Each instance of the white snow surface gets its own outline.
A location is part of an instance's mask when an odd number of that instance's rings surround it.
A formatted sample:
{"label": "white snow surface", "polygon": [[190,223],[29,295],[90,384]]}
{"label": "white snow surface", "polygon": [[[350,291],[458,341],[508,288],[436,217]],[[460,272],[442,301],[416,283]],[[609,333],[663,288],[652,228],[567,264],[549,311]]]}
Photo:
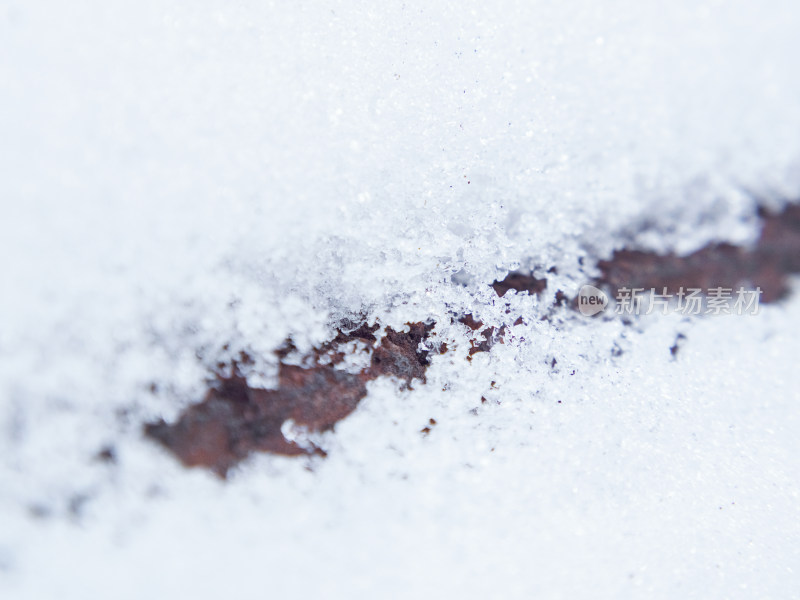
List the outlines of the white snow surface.
{"label": "white snow surface", "polygon": [[[592,263],[624,244],[688,252],[714,239],[749,244],[757,234],[756,200],[775,206],[800,196],[800,9],[794,1],[447,2],[75,1],[3,0],[0,7],[0,593],[5,598],[252,598],[297,597],[350,598],[800,598],[800,375],[800,293],[753,316],[682,319],[676,315],[647,318],[627,326],[615,318],[585,319],[564,309],[547,322],[540,319],[557,288],[573,294],[595,274]],[[254,455],[223,481],[202,470],[187,470],[141,434],[144,421],[172,418],[203,395],[213,365],[246,350],[258,359],[247,375],[254,385],[275,385],[275,348],[289,336],[302,351],[331,338],[342,318],[392,325],[430,319],[452,351],[434,358],[426,383],[403,391],[395,380],[375,380],[357,411],[324,437],[325,461]],[[542,299],[511,293],[501,300],[488,285],[512,270],[557,268]],[[471,312],[490,325],[512,324],[506,342],[467,362],[467,329],[450,318]],[[106,444],[115,447],[116,465],[93,458]],[[669,350],[679,333],[686,336],[676,357]]]}

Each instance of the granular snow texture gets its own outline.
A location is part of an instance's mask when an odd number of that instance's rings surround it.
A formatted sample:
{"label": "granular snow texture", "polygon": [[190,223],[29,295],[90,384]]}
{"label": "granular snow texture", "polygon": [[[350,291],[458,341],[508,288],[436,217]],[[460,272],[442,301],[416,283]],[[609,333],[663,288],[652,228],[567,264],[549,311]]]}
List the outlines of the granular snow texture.
{"label": "granular snow texture", "polygon": [[[769,220],[800,196],[800,11],[795,2],[677,0],[661,7],[642,2],[6,1],[0,5],[0,594],[4,598],[219,597],[798,598],[800,564],[800,290],[788,272],[798,254],[785,253],[784,221]],[[794,258],[780,267],[781,298],[756,314],[586,319],[569,305],[582,286],[605,276],[597,264],[626,249],[662,257],[690,257],[704,247]],[[277,411],[270,439],[282,448],[302,448],[302,456],[234,452],[217,470],[188,469],[142,431],[146,423],[180,423],[216,384],[258,391],[258,398],[318,387],[306,381],[321,364],[325,384],[360,379],[336,412],[335,432],[304,415]],[[435,324],[413,351],[427,354],[424,376],[364,378],[385,331],[403,334],[407,323]],[[380,325],[376,339],[335,340],[363,324]],[[195,458],[231,434],[200,428],[210,440],[187,451]],[[515,273],[527,276],[499,294],[492,285]]]}
{"label": "granular snow texture", "polygon": [[263,451],[292,456],[323,452],[309,440],[298,441],[286,438],[284,431],[286,425],[300,427],[305,435],[332,430],[336,423],[353,412],[366,393],[366,382],[380,376],[394,376],[404,381],[408,387],[415,378],[424,382],[428,351],[418,349],[433,326],[421,323],[407,324],[407,332],[397,332],[390,328],[371,352],[369,366],[356,373],[350,373],[338,368],[346,356],[340,348],[355,340],[377,341],[374,335],[376,327],[361,326],[351,333],[339,332],[329,347],[325,363],[318,358],[311,365],[303,366],[280,363],[277,390],[251,388],[235,367],[233,375],[217,380],[202,402],[187,409],[176,423],[170,425],[162,421],[146,425],[145,433],[174,452],[186,466],[207,466],[224,477],[230,468],[254,451]]}

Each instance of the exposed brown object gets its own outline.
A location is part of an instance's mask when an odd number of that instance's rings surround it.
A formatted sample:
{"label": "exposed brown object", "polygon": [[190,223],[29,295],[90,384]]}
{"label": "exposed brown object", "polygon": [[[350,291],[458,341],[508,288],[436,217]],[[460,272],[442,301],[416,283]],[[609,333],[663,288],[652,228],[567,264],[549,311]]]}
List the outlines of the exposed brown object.
{"label": "exposed brown object", "polygon": [[[289,456],[314,454],[325,455],[323,451],[306,438],[301,441],[286,438],[281,429],[289,420],[299,431],[311,434],[330,430],[339,421],[353,412],[366,393],[366,382],[381,376],[397,376],[407,388],[415,378],[424,381],[428,360],[428,351],[418,349],[420,342],[426,339],[432,328],[432,324],[412,323],[408,332],[398,332],[390,328],[373,351],[370,367],[356,375],[334,368],[345,356],[338,348],[352,340],[377,341],[375,334],[377,326],[369,328],[364,325],[348,333],[339,332],[336,338],[314,352],[314,366],[304,367],[280,363],[277,390],[252,388],[237,372],[232,377],[219,377],[202,402],[186,409],[174,424],[162,421],[145,425],[145,434],[159,442],[174,453],[187,466],[204,466],[224,477],[230,468],[256,450]],[[320,364],[319,358],[326,353],[332,360],[327,364]],[[285,348],[276,353],[282,360],[288,354]]]}
{"label": "exposed brown object", "polygon": [[781,213],[773,214],[761,210],[761,215],[764,222],[758,244],[758,252],[762,260],[770,262],[781,273],[787,274],[800,272],[800,204],[788,205]]}
{"label": "exposed brown object", "polygon": [[437,425],[437,421],[435,419],[431,418],[430,418],[428,424],[423,428],[419,431],[424,435],[422,436],[427,436],[432,431],[432,427],[436,425]]}
{"label": "exposed brown object", "polygon": [[465,325],[475,333],[474,337],[470,341],[470,347],[467,358],[471,361],[474,354],[481,352],[488,352],[494,344],[493,338],[495,330],[495,327],[487,327],[480,321],[476,320],[471,313],[460,318],[459,321]]}
{"label": "exposed brown object", "polygon": [[[353,412],[366,393],[366,382],[381,376],[396,376],[408,388],[416,378],[424,382],[429,351],[419,349],[420,342],[426,341],[434,324],[412,323],[406,333],[388,329],[378,342],[377,326],[362,325],[347,333],[340,331],[334,339],[316,349],[307,358],[313,366],[288,365],[283,361],[296,350],[290,340],[275,353],[280,359],[278,389],[271,390],[249,387],[234,365],[234,376],[218,378],[201,403],[187,408],[173,425],[160,421],[145,426],[145,433],[169,449],[187,466],[204,466],[224,477],[230,468],[256,450],[285,455],[324,455],[324,451],[304,436],[332,429],[336,423]],[[709,245],[687,256],[660,255],[647,251],[624,249],[615,252],[611,259],[597,263],[602,274],[597,283],[609,287],[615,295],[621,287],[666,290],[674,295],[680,287],[706,289],[744,284],[761,287],[761,301],[768,302],[781,298],[788,290],[787,275],[800,272],[800,205],[790,205],[778,214],[762,211],[763,227],[755,248],[748,249],[726,244]],[[505,327],[494,330],[468,314],[458,320],[475,333],[467,356],[470,360],[475,353],[489,351],[496,340],[502,343]],[[352,374],[335,368],[345,357],[344,345],[355,339],[374,346],[371,365],[360,373]],[[491,285],[501,298],[509,289],[541,295],[548,282],[530,275],[513,273]],[[289,420],[301,434],[288,440],[281,429]],[[559,289],[555,296],[555,305],[573,304]],[[670,351],[674,358],[679,350],[680,335]],[[238,364],[253,362],[247,354],[241,354]],[[432,420],[421,432],[427,435],[436,421]],[[113,455],[100,454],[100,459],[113,460]],[[438,352],[446,352],[447,346],[440,343]]]}
{"label": "exposed brown object", "polygon": [[460,320],[458,321],[470,328],[471,330],[476,331],[482,328],[485,325],[480,321],[476,320],[473,315],[470,313],[458,319]]}
{"label": "exposed brown object", "polygon": [[510,273],[504,280],[493,282],[492,286],[498,295],[502,297],[511,289],[521,292],[526,292],[538,295],[546,289],[547,283],[546,278],[538,279],[531,274],[515,273]]}
{"label": "exposed brown object", "polygon": [[623,249],[615,252],[610,260],[600,261],[598,266],[602,273],[597,283],[610,288],[615,296],[621,287],[660,291],[666,287],[669,294],[676,294],[682,286],[685,290],[691,288],[706,290],[719,287],[734,288],[740,285],[759,287],[762,291],[761,302],[770,302],[780,299],[788,292],[787,275],[800,272],[800,205],[789,205],[780,213],[775,214],[762,211],[763,225],[760,236],[754,248],[748,249],[724,243],[709,245],[686,256],[671,254],[661,255],[647,251]]}
{"label": "exposed brown object", "polygon": [[399,333],[388,327],[385,336],[374,350],[370,367],[362,376],[369,380],[382,376],[395,376],[404,380],[404,385],[409,388],[413,379],[419,379],[425,382],[425,372],[429,364],[428,357],[429,351],[416,350],[420,343],[425,340],[433,327],[433,324],[414,323],[409,325],[410,331],[406,333]]}

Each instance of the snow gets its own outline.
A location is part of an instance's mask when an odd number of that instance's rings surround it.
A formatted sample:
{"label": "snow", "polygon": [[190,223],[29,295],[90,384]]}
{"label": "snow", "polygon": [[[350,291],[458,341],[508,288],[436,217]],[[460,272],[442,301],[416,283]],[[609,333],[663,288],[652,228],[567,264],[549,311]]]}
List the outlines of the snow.
{"label": "snow", "polygon": [[[547,300],[511,294],[500,300],[488,284],[516,267],[559,268],[550,286],[573,295],[593,277],[592,260],[627,242],[688,252],[713,239],[746,244],[756,236],[755,197],[775,204],[800,196],[800,12],[791,2],[671,2],[667,8],[640,2],[359,3],[169,2],[10,2],[0,6],[0,433],[0,588],[5,598],[96,597],[279,595],[508,597],[791,597],[800,587],[797,408],[800,303],[796,297],[753,316],[681,320],[677,315],[644,319],[634,326],[565,312],[540,322]],[[246,350],[257,358],[248,378],[262,385],[274,384],[275,349],[290,335],[301,353],[330,338],[337,322],[363,315],[394,327],[432,317],[453,351],[435,359],[426,383],[402,392],[393,381],[376,380],[359,409],[325,438],[330,457],[315,462],[255,456],[223,483],[201,471],[187,471],[140,434],[143,421],[174,416],[202,396],[210,366]],[[504,344],[467,362],[467,332],[449,318],[469,312],[493,327],[526,317]],[[116,447],[116,466],[93,459],[107,443]],[[687,337],[674,361],[669,350],[679,332]]]}

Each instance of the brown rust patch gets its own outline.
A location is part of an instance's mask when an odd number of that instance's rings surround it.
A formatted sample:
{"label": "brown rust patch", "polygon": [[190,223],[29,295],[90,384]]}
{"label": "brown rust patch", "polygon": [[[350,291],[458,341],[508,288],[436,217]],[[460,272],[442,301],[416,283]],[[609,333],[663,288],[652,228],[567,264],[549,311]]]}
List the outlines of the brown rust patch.
{"label": "brown rust patch", "polygon": [[413,379],[425,380],[425,372],[429,364],[428,356],[430,351],[417,349],[420,343],[426,340],[434,324],[413,323],[409,325],[409,332],[404,333],[388,328],[385,336],[374,350],[370,367],[364,375],[370,380],[382,376],[395,376],[404,381],[404,386],[409,388]]}
{"label": "brown rust patch", "polygon": [[627,249],[615,251],[611,259],[598,262],[602,274],[597,283],[610,289],[615,296],[621,288],[655,289],[660,293],[664,287],[670,295],[690,288],[705,290],[719,287],[734,288],[741,285],[762,289],[761,302],[770,302],[780,299],[788,293],[788,275],[800,272],[800,205],[789,205],[780,213],[761,212],[763,224],[759,239],[753,248],[743,248],[724,243],[711,244],[685,256]]}
{"label": "brown rust patch", "polygon": [[[424,381],[429,351],[419,349],[420,343],[428,337],[433,324],[412,323],[406,333],[387,328],[385,335],[374,348],[370,366],[356,375],[334,367],[345,358],[340,346],[354,340],[376,342],[377,326],[369,327],[363,325],[350,333],[339,332],[334,340],[315,350],[312,357],[314,365],[307,367],[286,364],[282,361],[292,351],[290,343],[276,352],[280,359],[277,389],[252,388],[234,367],[234,376],[219,377],[201,402],[186,409],[174,424],[168,424],[163,420],[145,425],[145,434],[170,450],[188,467],[200,466],[209,468],[224,478],[230,468],[253,452],[259,451],[290,456],[318,454],[324,456],[324,451],[308,440],[300,442],[285,437],[281,429],[289,420],[296,428],[311,434],[332,430],[336,423],[353,412],[366,393],[366,382],[381,376],[396,376],[409,388],[414,378]],[[330,356],[330,362],[320,363],[322,355]]]}
{"label": "brown rust patch", "polygon": [[763,225],[758,244],[758,253],[762,261],[768,262],[779,272],[785,274],[800,273],[800,204],[788,205],[781,213],[770,213],[764,210],[760,211],[763,221]]}
{"label": "brown rust patch", "polygon": [[[289,420],[299,432],[313,434],[333,429],[335,424],[352,413],[366,394],[366,383],[378,377],[394,376],[408,389],[416,379],[424,382],[430,351],[419,348],[428,338],[434,324],[412,323],[406,333],[387,328],[383,337],[378,338],[378,326],[362,324],[349,332],[339,331],[335,338],[306,356],[302,366],[286,364],[286,359],[298,351],[289,339],[276,353],[280,361],[277,389],[262,389],[249,386],[237,368],[253,359],[244,353],[233,366],[231,377],[219,376],[201,402],[186,409],[175,423],[158,422],[145,425],[145,433],[174,453],[187,466],[204,466],[224,477],[230,469],[255,450],[290,456],[326,453],[302,434],[287,440],[281,429]],[[610,259],[597,263],[602,275],[596,283],[616,291],[623,287],[662,290],[675,294],[681,287],[706,290],[717,287],[758,286],[763,292],[761,300],[768,303],[784,296],[788,290],[787,275],[800,272],[800,205],[790,205],[780,213],[761,212],[764,227],[754,248],[742,248],[727,244],[712,244],[686,256],[627,249],[617,250]],[[495,342],[502,343],[506,327],[488,327],[469,313],[458,320],[472,332],[468,356],[489,351]],[[501,298],[511,289],[539,295],[547,288],[547,280],[521,273],[513,273],[491,285]],[[357,340],[373,347],[370,365],[359,373],[349,373],[335,367],[345,359],[345,345]],[[555,293],[555,305],[576,305],[560,289]],[[680,335],[670,350],[673,357],[679,352]],[[437,352],[445,352],[448,346],[439,343]],[[429,435],[433,420],[421,432]]]}
{"label": "brown rust patch", "polygon": [[492,285],[497,294],[502,297],[511,289],[521,292],[526,292],[530,294],[540,294],[546,289],[547,283],[547,278],[538,279],[534,275],[517,272],[509,274],[507,277],[500,281],[495,281]]}
{"label": "brown rust patch", "polygon": [[479,321],[470,313],[457,320],[466,326],[473,332],[473,336],[470,340],[470,347],[468,351],[468,360],[472,361],[472,356],[477,353],[484,352],[488,352],[494,344],[494,339],[495,328],[485,326],[483,322]]}

